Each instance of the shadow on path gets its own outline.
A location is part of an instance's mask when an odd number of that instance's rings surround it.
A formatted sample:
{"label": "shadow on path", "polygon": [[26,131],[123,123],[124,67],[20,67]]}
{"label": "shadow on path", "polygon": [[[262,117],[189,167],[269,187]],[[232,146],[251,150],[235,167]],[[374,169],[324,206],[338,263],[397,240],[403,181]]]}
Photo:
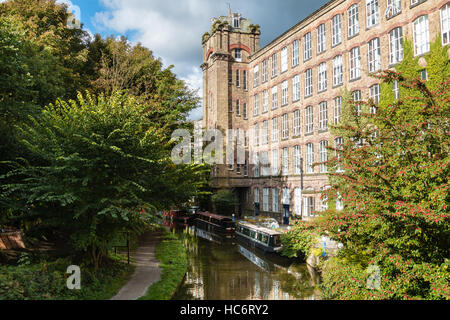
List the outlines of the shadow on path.
{"label": "shadow on path", "polygon": [[144,234],[139,241],[139,246],[137,250],[131,254],[135,261],[136,270],[128,282],[111,300],[136,300],[146,294],[148,288],[154,283],[160,280],[161,274],[161,270],[159,267],[159,261],[157,260],[155,255],[156,247],[161,240],[162,233],[159,231],[152,231]]}

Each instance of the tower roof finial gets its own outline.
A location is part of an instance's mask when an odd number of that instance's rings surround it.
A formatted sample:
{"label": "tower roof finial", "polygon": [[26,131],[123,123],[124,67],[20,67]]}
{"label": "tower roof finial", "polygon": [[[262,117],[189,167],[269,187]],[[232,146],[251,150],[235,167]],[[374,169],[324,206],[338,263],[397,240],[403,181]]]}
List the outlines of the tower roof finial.
{"label": "tower roof finial", "polygon": [[227,3],[229,8],[229,17],[231,17],[232,16],[231,11],[231,4],[229,3]]}

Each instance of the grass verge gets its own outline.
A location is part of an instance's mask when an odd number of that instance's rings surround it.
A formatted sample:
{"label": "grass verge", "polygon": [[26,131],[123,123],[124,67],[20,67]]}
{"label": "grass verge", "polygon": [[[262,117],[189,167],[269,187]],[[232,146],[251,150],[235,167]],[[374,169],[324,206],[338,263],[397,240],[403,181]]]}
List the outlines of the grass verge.
{"label": "grass verge", "polygon": [[162,269],[161,280],[150,286],[145,296],[142,297],[138,300],[170,300],[181,283],[187,270],[187,256],[186,249],[178,238],[173,234],[168,231],[164,230],[164,235],[162,236],[162,240],[156,248],[156,257],[160,263],[159,267]]}

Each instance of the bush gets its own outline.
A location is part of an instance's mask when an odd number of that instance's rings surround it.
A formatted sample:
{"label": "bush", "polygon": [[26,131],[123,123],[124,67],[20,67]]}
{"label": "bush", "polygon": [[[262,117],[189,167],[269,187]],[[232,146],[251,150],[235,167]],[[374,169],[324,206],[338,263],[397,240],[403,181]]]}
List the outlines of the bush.
{"label": "bush", "polygon": [[299,221],[286,233],[282,234],[282,242],[283,246],[282,255],[286,256],[290,258],[297,257],[305,260],[310,254],[314,244],[317,237],[317,233],[315,229],[314,230],[314,225],[308,222]]}

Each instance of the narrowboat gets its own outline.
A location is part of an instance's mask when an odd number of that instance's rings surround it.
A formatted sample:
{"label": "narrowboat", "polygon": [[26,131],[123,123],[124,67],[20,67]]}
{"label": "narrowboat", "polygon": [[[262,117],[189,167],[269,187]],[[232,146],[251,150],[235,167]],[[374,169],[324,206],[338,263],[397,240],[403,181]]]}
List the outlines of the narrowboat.
{"label": "narrowboat", "polygon": [[187,224],[190,217],[188,214],[189,213],[185,210],[175,209],[172,210],[168,212],[166,210],[163,214],[163,216],[167,219],[180,222]]}
{"label": "narrowboat", "polygon": [[237,224],[236,232],[236,236],[241,239],[247,242],[252,246],[258,248],[262,250],[266,253],[277,253],[282,250],[281,237],[281,232],[264,227],[252,224],[247,222],[242,221]]}
{"label": "narrowboat", "polygon": [[195,223],[201,228],[207,231],[211,232],[211,231],[220,233],[224,233],[228,236],[232,236],[235,231],[235,223],[232,218],[219,215],[208,212],[201,212],[196,215]]}

